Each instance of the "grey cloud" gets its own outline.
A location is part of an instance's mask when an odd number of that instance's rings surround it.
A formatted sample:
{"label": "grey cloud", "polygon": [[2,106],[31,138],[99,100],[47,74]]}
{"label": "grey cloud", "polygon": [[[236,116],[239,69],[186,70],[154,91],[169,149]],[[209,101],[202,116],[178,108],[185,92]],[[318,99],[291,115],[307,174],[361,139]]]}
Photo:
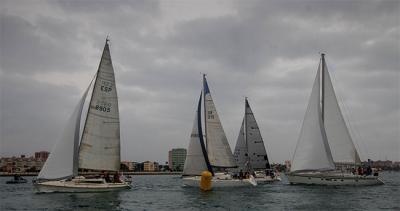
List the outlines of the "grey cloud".
{"label": "grey cloud", "polygon": [[[3,72],[1,88],[1,125],[2,151],[17,153],[22,144],[27,152],[40,148],[50,150],[49,146],[62,130],[68,110],[72,110],[83,87],[67,87],[38,81],[29,74],[70,73],[88,73],[96,70],[105,36],[111,34],[111,52],[116,73],[121,115],[122,158],[132,160],[167,160],[167,150],[173,147],[187,147],[201,85],[201,73],[207,73],[211,91],[231,146],[235,144],[244,110],[243,97],[248,96],[272,161],[290,159],[295,146],[317,68],[320,50],[326,52],[329,69],[334,81],[335,88],[350,114],[349,123],[361,134],[360,148],[368,153],[374,159],[382,159],[382,154],[387,154],[392,159],[398,159],[400,118],[399,57],[399,1],[234,1],[233,12],[216,17],[205,16],[172,23],[171,31],[161,33],[159,27],[166,15],[158,1],[58,1],[40,2],[55,10],[50,12],[30,11],[34,18],[29,20],[15,9],[24,5],[16,4],[1,14],[1,68]],[[21,102],[21,98],[32,103],[31,107]],[[42,122],[43,128],[34,124],[38,121]],[[32,107],[40,112],[31,113]],[[58,113],[61,105],[63,113]]]}
{"label": "grey cloud", "polygon": [[[71,48],[73,41],[73,37],[68,39],[56,40],[59,35],[66,33],[58,31],[60,30],[57,24],[58,20],[40,18],[40,22],[36,25],[20,17],[12,15],[1,14],[1,28],[2,33],[0,45],[1,51],[1,67],[3,71],[16,73],[31,74],[39,72],[64,71],[73,71],[82,68],[81,64],[83,63],[82,57],[75,53],[76,49]],[[47,39],[47,36],[51,37],[53,39]]]}
{"label": "grey cloud", "polygon": [[67,119],[72,112],[79,98],[80,93],[76,88],[69,86],[56,86],[35,81],[28,77],[23,75],[17,76],[13,75],[11,76],[3,75],[0,81],[0,85],[1,119],[0,123],[1,129],[1,142],[0,153],[8,155],[31,154],[33,150],[51,149],[53,144],[57,141],[66,123]]}

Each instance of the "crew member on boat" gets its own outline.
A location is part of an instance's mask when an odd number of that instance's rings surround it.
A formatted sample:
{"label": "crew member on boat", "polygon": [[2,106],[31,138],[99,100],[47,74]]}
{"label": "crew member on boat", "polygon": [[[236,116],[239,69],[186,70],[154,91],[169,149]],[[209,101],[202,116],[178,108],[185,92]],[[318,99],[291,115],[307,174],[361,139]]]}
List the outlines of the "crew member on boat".
{"label": "crew member on boat", "polygon": [[113,179],[114,181],[112,182],[116,183],[120,183],[121,182],[120,177],[120,175],[118,171],[117,170],[114,174]]}

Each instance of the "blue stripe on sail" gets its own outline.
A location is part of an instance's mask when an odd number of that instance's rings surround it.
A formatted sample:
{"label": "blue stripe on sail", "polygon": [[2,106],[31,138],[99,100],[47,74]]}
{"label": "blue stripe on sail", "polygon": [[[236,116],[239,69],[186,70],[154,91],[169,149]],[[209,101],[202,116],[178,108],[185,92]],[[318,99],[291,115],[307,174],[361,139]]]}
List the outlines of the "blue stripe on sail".
{"label": "blue stripe on sail", "polygon": [[209,93],[210,93],[207,81],[205,77],[205,73],[203,76],[203,81],[204,91],[204,95],[208,94]]}
{"label": "blue stripe on sail", "polygon": [[202,125],[201,120],[202,119],[201,114],[201,107],[202,95],[201,93],[198,105],[197,113],[198,125],[198,130],[200,141],[201,146],[203,154],[207,167],[208,171],[212,173],[213,177],[214,175],[214,173],[212,169],[211,165],[209,161],[208,154],[206,150],[206,149],[203,137],[202,129]]}

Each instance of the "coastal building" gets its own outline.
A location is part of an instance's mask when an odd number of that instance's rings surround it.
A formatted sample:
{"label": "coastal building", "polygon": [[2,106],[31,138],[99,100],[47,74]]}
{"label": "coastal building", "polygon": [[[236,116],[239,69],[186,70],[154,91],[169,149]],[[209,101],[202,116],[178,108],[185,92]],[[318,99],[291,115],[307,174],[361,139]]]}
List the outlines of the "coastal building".
{"label": "coastal building", "polygon": [[47,160],[48,157],[50,153],[47,151],[41,151],[39,152],[35,152],[34,158],[35,157],[36,159],[45,160],[43,161]]}
{"label": "coastal building", "polygon": [[126,161],[121,161],[121,170],[126,171],[135,171],[136,169],[136,164],[137,164],[136,162]]}
{"label": "coastal building", "polygon": [[43,166],[49,154],[49,153],[45,151],[40,151],[42,152],[35,152],[34,155],[36,156],[27,157],[24,155],[19,156],[21,157],[4,157],[0,158],[0,171],[3,172],[14,173],[35,172],[39,172]]}
{"label": "coastal building", "polygon": [[372,161],[372,166],[373,168],[377,168],[385,170],[390,170],[392,168],[393,162],[389,160],[384,161],[378,160],[376,161]]}
{"label": "coastal building", "polygon": [[144,163],[143,161],[143,170],[146,172],[154,172],[159,171],[159,164],[156,162],[149,161],[145,161]]}
{"label": "coastal building", "polygon": [[168,160],[169,169],[173,171],[182,171],[183,169],[186,158],[187,150],[183,148],[175,148],[171,150],[170,150],[168,154],[169,155]]}

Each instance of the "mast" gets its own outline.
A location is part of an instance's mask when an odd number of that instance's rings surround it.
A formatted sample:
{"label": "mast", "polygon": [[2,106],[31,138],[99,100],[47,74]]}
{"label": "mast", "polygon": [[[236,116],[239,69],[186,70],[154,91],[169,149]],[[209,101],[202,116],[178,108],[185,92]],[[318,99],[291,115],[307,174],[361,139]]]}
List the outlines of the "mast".
{"label": "mast", "polygon": [[325,104],[324,100],[325,96],[325,57],[324,59],[325,54],[323,53],[321,53],[321,68],[322,72],[321,79],[321,84],[322,88],[321,95],[321,109],[322,117],[322,121],[324,121],[324,116]]}
{"label": "mast", "polygon": [[[204,117],[204,125],[205,129],[204,130],[205,134],[204,134],[206,141],[205,139],[206,149],[207,153],[209,151],[208,148],[208,141],[207,134],[208,136],[207,129],[207,125],[206,125],[207,123],[206,118],[207,116],[206,111],[207,113],[206,108],[206,100],[205,98],[208,91],[208,87],[205,76],[207,75],[205,74],[203,74],[203,93],[204,93],[203,97],[204,101],[203,99],[204,115],[203,113]],[[206,84],[207,86],[207,93],[206,90]]]}
{"label": "mast", "polygon": [[248,137],[247,118],[248,114],[247,111],[247,107],[249,106],[248,104],[247,97],[245,97],[245,109],[244,126],[245,139],[246,147],[246,155],[245,153],[247,160],[247,167],[249,171],[250,169],[250,158],[249,151],[248,140],[247,135]]}

